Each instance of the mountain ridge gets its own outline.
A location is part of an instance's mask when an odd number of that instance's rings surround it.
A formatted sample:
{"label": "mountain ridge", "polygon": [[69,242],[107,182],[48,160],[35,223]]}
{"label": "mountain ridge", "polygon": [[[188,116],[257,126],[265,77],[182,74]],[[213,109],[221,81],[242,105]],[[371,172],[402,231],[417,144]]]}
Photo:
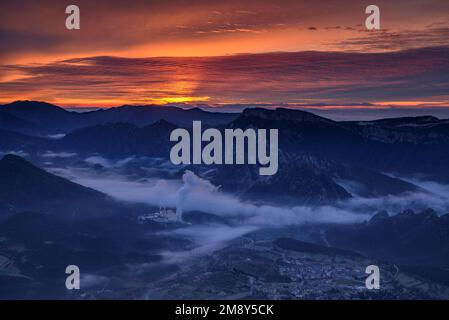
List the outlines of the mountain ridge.
{"label": "mountain ridge", "polygon": [[78,184],[61,177],[48,172],[34,165],[30,162],[19,156],[11,154],[7,154],[0,161],[0,201],[2,208],[10,208],[9,211],[16,212],[31,210],[53,213],[59,213],[80,212],[82,216],[86,216],[88,212],[94,214],[101,212],[108,211],[108,207],[113,205],[113,200],[108,196],[98,191]]}

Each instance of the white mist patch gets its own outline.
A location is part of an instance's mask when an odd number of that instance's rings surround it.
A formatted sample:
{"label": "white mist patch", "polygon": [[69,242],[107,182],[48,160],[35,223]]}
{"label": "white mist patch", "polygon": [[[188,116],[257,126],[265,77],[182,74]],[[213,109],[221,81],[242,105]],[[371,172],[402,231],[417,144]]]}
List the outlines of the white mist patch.
{"label": "white mist patch", "polygon": [[46,136],[50,139],[57,140],[64,138],[67,135],[64,133],[58,133],[56,134],[50,134]]}
{"label": "white mist patch", "polygon": [[77,153],[65,152],[56,152],[49,150],[46,151],[46,152],[39,154],[40,157],[49,158],[69,158],[77,156]]}
{"label": "white mist patch", "polygon": [[381,197],[372,198],[356,197],[337,204],[335,205],[356,212],[366,212],[380,210],[386,210],[391,214],[395,214],[411,208],[416,212],[430,208],[434,210],[439,214],[449,213],[449,185],[446,185],[434,182],[410,178],[398,177],[403,180],[409,182],[421,188],[421,190],[412,192],[407,192],[397,195],[389,195]]}
{"label": "white mist patch", "polygon": [[248,233],[258,230],[261,227],[248,225],[238,226],[229,226],[217,224],[218,225],[210,225],[194,226],[178,229],[171,232],[171,234],[187,237],[193,240],[195,244],[195,248],[185,251],[165,251],[160,254],[164,257],[164,262],[169,263],[178,263],[187,259],[204,255],[223,248],[228,242],[243,236]]}
{"label": "white mist patch", "polygon": [[106,168],[119,168],[126,165],[127,164],[135,159],[135,157],[130,157],[118,160],[113,161],[97,155],[92,155],[94,156],[87,157],[84,161],[89,164],[92,165],[100,165]]}
{"label": "white mist patch", "polygon": [[100,165],[107,168],[111,168],[113,166],[111,161],[110,161],[107,159],[100,156],[91,156],[87,158],[86,157],[85,162],[91,165]]}
{"label": "white mist patch", "polygon": [[151,205],[166,207],[175,207],[177,202],[177,191],[181,186],[181,182],[174,180],[156,180],[134,181],[129,180],[122,176],[115,174],[96,174],[87,169],[72,168],[68,169],[54,168],[47,169],[56,174],[66,178],[81,185],[95,189],[111,196],[119,200],[128,202],[143,203]]}
{"label": "white mist patch", "polygon": [[359,196],[364,193],[366,193],[366,186],[356,181],[345,179],[334,179],[335,183],[336,183],[342,187],[351,194],[354,195]]}
{"label": "white mist patch", "polygon": [[189,226],[170,231],[171,234],[191,238],[195,245],[194,249],[180,252],[162,252],[167,262],[177,262],[190,257],[194,257],[212,252],[221,248],[229,242],[246,234],[264,228],[279,227],[289,225],[298,225],[306,223],[342,223],[359,222],[370,218],[367,214],[354,213],[343,208],[327,207],[313,207],[299,206],[295,207],[261,206],[242,201],[238,197],[221,192],[218,187],[188,171],[184,173],[182,180],[165,180],[131,181],[119,175],[96,174],[87,169],[53,169],[52,171],[82,185],[96,189],[120,200],[147,204],[156,206],[177,208],[178,214],[189,211],[199,211],[235,220],[235,225],[231,226],[219,224],[199,225]]}
{"label": "white mist patch", "polygon": [[273,205],[256,205],[252,203],[243,201],[236,196],[222,192],[217,186],[189,171],[185,172],[181,180],[170,180],[156,179],[141,181],[131,181],[119,175],[109,175],[94,173],[88,169],[52,169],[56,173],[62,175],[80,184],[96,189],[120,200],[147,204],[161,207],[176,208],[179,215],[189,211],[199,211],[230,219],[234,225],[212,224],[193,225],[169,231],[173,234],[190,238],[196,246],[191,250],[179,252],[162,252],[167,262],[177,262],[190,257],[206,254],[221,248],[230,241],[246,234],[260,229],[296,225],[329,223],[336,224],[356,223],[368,220],[372,215],[381,210],[388,210],[391,215],[410,208],[416,211],[430,207],[440,212],[449,211],[449,186],[429,182],[423,183],[412,182],[422,187],[422,191],[406,193],[401,195],[372,198],[364,198],[360,197],[338,202],[333,205],[284,207]]}

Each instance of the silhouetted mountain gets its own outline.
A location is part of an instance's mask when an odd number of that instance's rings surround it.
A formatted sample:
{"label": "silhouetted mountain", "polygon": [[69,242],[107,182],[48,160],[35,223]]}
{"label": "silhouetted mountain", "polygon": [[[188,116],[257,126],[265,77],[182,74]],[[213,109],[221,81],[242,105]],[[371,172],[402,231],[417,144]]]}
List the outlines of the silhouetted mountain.
{"label": "silhouetted mountain", "polygon": [[269,129],[271,128],[279,130],[279,146],[283,153],[288,154],[308,154],[312,153],[323,158],[333,159],[335,157],[339,158],[347,153],[348,149],[359,146],[363,146],[367,141],[364,137],[337,122],[320,117],[308,112],[297,110],[279,108],[275,110],[257,109],[245,109],[241,115],[228,126],[235,128],[262,128]]}
{"label": "silhouetted mountain", "polygon": [[410,117],[392,118],[382,119],[370,121],[364,121],[358,123],[360,124],[374,124],[383,126],[394,127],[401,127],[424,126],[441,123],[443,121],[433,116],[418,116],[414,117]]}
{"label": "silhouetted mountain", "polygon": [[228,166],[224,165],[208,166],[203,166],[193,165],[181,170],[180,175],[186,169],[191,170],[201,177],[211,181],[215,185],[220,186],[223,191],[237,194],[243,198],[262,201],[268,203],[299,204],[322,204],[345,199],[352,197],[345,189],[333,181],[332,178],[322,172],[315,170],[313,166],[305,162],[298,162],[289,163],[281,162],[277,174],[270,176],[260,176],[258,167],[253,165],[236,165]]}
{"label": "silhouetted mountain", "polygon": [[[257,126],[272,128],[279,126],[281,139],[288,142],[281,144],[279,171],[275,176],[261,177],[258,172],[258,167],[250,165],[228,166],[190,166],[189,169],[219,185],[226,191],[240,194],[245,197],[273,201],[285,201],[310,204],[325,203],[350,198],[351,194],[369,197],[388,195],[396,195],[404,192],[417,190],[416,186],[396,178],[390,177],[353,163],[345,163],[307,154],[306,150],[320,150],[316,143],[325,143],[332,147],[328,140],[340,139],[340,144],[355,141],[361,145],[367,140],[336,122],[301,111],[282,109],[275,110],[255,109],[246,109],[238,119],[232,122],[231,126],[247,128]],[[108,157],[120,158],[139,155],[168,158],[171,145],[169,138],[171,131],[177,127],[163,119],[153,124],[142,128],[128,123],[111,123],[80,129],[69,134],[57,143],[63,150],[81,153],[92,153],[97,152]],[[303,140],[302,144],[315,148],[309,149],[300,147],[292,148],[289,144],[296,145],[299,140]],[[313,144],[308,140],[314,140]]]}
{"label": "silhouetted mountain", "polygon": [[332,178],[337,183],[343,187],[351,194],[363,197],[376,197],[392,195],[398,195],[407,192],[417,191],[420,189],[411,183],[402,180],[398,178],[389,176],[385,174],[360,166],[356,165],[343,164],[333,161],[327,161],[321,160],[321,170]]}
{"label": "silhouetted mountain", "polygon": [[318,123],[335,124],[336,122],[309,112],[284,108],[278,108],[273,110],[260,108],[247,108],[249,109],[244,109],[241,115],[240,120],[253,117],[266,120],[275,121],[291,121],[299,123]]}
{"label": "silhouetted mountain", "polygon": [[88,125],[123,122],[131,123],[137,126],[145,126],[153,123],[161,119],[163,119],[178,126],[191,126],[193,120],[200,120],[206,124],[213,125],[224,124],[236,118],[237,114],[227,113],[217,113],[209,112],[196,108],[185,110],[177,107],[152,105],[144,106],[129,106],[127,105],[118,107],[84,113],[82,115]]}
{"label": "silhouetted mountain", "polygon": [[106,206],[112,205],[112,200],[105,195],[95,190],[76,184],[65,179],[49,173],[33,165],[29,162],[18,156],[12,155],[6,155],[0,162],[0,197],[2,204],[2,208],[9,208],[8,212],[16,212],[25,210],[44,211],[66,215],[76,214],[85,215],[87,210],[100,212],[104,210]]}
{"label": "silhouetted mountain", "polygon": [[328,159],[343,163],[372,169],[376,171],[384,171],[395,172],[406,175],[411,174],[422,174],[425,178],[441,181],[449,181],[449,171],[446,166],[449,161],[449,133],[449,124],[443,121],[428,127],[405,126],[403,121],[400,130],[395,127],[383,127],[378,125],[355,122],[336,122],[302,111],[279,108],[275,110],[255,109],[247,109],[235,120],[230,123],[229,127],[240,128],[274,128],[279,130],[279,148],[285,154],[309,154],[322,159]]}
{"label": "silhouetted mountain", "polygon": [[[26,133],[30,133],[38,135],[44,135],[54,133],[67,133],[74,130],[86,127],[109,123],[131,123],[140,127],[149,125],[161,119],[164,119],[179,126],[191,126],[192,120],[198,120],[210,125],[216,125],[226,123],[236,118],[237,114],[227,113],[216,113],[204,111],[197,108],[186,110],[172,106],[158,106],[154,105],[140,106],[124,106],[87,112],[70,112],[57,106],[43,102],[31,101],[17,101],[12,103],[0,106],[0,128]],[[11,116],[8,121],[7,115]],[[3,117],[6,121],[1,121]]]}
{"label": "silhouetted mountain", "polygon": [[[169,242],[162,237],[149,234],[152,229],[152,224],[139,225],[136,221],[135,217],[127,213],[93,217],[89,219],[75,219],[64,217],[62,213],[58,215],[29,211],[14,213],[0,221],[0,237],[2,241],[0,255],[2,259],[5,254],[14,261],[15,273],[2,272],[0,279],[1,288],[0,299],[18,297],[54,298],[71,297],[65,287],[60,285],[64,281],[64,277],[58,275],[71,263],[76,263],[85,274],[92,273],[98,273],[103,275],[114,276],[114,271],[125,265],[155,262],[162,258],[156,253],[162,250],[167,250]],[[138,244],[143,242],[147,245],[143,248],[138,248]]]}
{"label": "silhouetted mountain", "polygon": [[386,212],[381,212],[376,215],[369,221],[364,223],[346,226],[334,227],[326,232],[326,238],[332,245],[357,251],[375,257],[385,259],[399,263],[406,264],[433,266],[449,266],[449,214],[439,216],[431,209],[418,213],[408,210],[396,215],[390,217]]}
{"label": "silhouetted mountain", "polygon": [[[246,109],[240,114],[227,114],[207,112],[198,109],[184,110],[176,107],[164,106],[126,106],[83,113],[70,112],[49,104],[26,101],[22,101],[0,107],[5,116],[12,115],[11,121],[22,119],[37,126],[40,134],[47,129],[54,133],[74,131],[57,143],[39,141],[47,151],[56,148],[63,151],[68,150],[79,152],[97,152],[112,157],[120,157],[134,155],[144,155],[168,158],[171,144],[167,133],[176,126],[184,126],[190,128],[193,120],[205,121],[204,126],[220,124],[219,128],[279,128],[279,141],[280,153],[286,157],[307,155],[353,167],[363,168],[378,172],[392,172],[402,175],[420,174],[423,178],[443,182],[449,182],[449,171],[446,166],[449,161],[449,122],[432,117],[413,117],[356,122],[337,122],[303,111],[279,108],[274,110],[256,108]],[[20,144],[25,145],[36,146],[36,142],[24,136],[20,136]],[[10,149],[17,137],[11,137],[3,143],[9,147],[0,145],[0,150]],[[157,128],[152,124],[161,119],[174,125]],[[18,126],[17,131],[24,131]]]}
{"label": "silhouetted mountain", "polygon": [[36,126],[32,123],[28,121],[19,118],[13,115],[6,112],[0,111],[0,129],[8,130],[12,130],[20,132],[28,133],[32,133],[36,131]]}
{"label": "silhouetted mountain", "polygon": [[0,144],[0,151],[4,152],[7,151],[16,151],[20,150],[33,151],[37,151],[45,149],[52,145],[52,141],[47,139],[31,136],[16,132],[5,130],[0,130],[0,137],[1,135]]}
{"label": "silhouetted mountain", "polygon": [[333,161],[321,159],[308,155],[282,155],[279,159],[279,168],[277,174],[270,176],[259,176],[259,166],[249,165],[238,165],[228,166],[224,165],[204,166],[192,165],[182,169],[180,174],[187,169],[210,181],[215,185],[219,185],[225,191],[240,194],[243,198],[262,199],[267,202],[272,202],[314,204],[325,204],[349,198],[354,195],[366,197],[373,197],[389,195],[396,195],[406,192],[419,190],[415,185],[365,168],[351,165],[346,165]]}
{"label": "silhouetted mountain", "polygon": [[141,128],[129,123],[109,123],[81,129],[74,131],[66,136],[58,142],[59,147],[65,150],[70,150],[78,152],[97,152],[105,156],[112,157],[123,157],[135,155],[155,156],[166,157],[169,155],[170,144],[169,138],[171,131],[178,127],[164,120],[160,120],[152,124]]}
{"label": "silhouetted mountain", "polygon": [[390,144],[395,143],[402,143],[431,145],[442,144],[448,145],[449,141],[449,121],[440,119],[430,116],[423,116],[419,117],[410,117],[386,119],[371,121],[347,122],[345,124],[362,135],[370,139]]}
{"label": "silhouetted mountain", "polygon": [[[34,128],[33,132],[36,134],[40,134],[64,132],[80,125],[80,114],[73,112],[66,111],[65,109],[59,107],[45,102],[29,101],[17,101],[12,103],[0,106],[0,111],[4,112],[19,118],[32,124]],[[28,130],[24,131],[19,128],[8,128],[21,132],[29,133],[32,131]]]}

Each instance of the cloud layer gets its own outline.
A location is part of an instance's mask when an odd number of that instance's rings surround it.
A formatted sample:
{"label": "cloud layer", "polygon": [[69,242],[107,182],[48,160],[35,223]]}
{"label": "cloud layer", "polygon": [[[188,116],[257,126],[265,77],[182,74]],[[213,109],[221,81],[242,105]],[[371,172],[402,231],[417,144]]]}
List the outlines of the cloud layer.
{"label": "cloud layer", "polygon": [[58,169],[57,173],[63,175],[80,184],[94,188],[121,200],[142,203],[157,206],[176,208],[179,212],[200,211],[228,219],[233,224],[225,225],[217,223],[187,226],[168,232],[173,236],[187,237],[193,241],[194,245],[189,251],[163,252],[166,262],[175,263],[187,258],[205,254],[221,248],[229,242],[246,234],[264,228],[273,228],[296,225],[330,223],[351,223],[365,221],[380,210],[388,210],[392,215],[410,208],[417,211],[426,209],[430,207],[436,210],[441,214],[449,211],[449,186],[417,180],[411,180],[424,189],[420,191],[396,196],[389,196],[378,198],[363,198],[357,197],[336,203],[332,206],[296,206],[292,207],[263,205],[259,206],[248,202],[244,202],[234,195],[223,193],[208,181],[200,178],[187,170],[184,175],[182,181],[174,180],[152,180],[141,182],[131,181],[123,177],[115,175],[94,174],[89,171],[77,169]]}
{"label": "cloud layer", "polygon": [[1,67],[4,71],[23,74],[22,78],[0,83],[0,101],[20,97],[66,104],[105,105],[128,103],[142,104],[171,102],[244,103],[292,103],[316,105],[323,103],[341,105],[363,102],[367,103],[415,101],[424,109],[426,104],[447,106],[449,99],[449,47],[436,47],[397,52],[371,53],[306,52],[286,53],[248,54],[230,56],[191,58],[147,58],[93,57],[73,59],[45,64],[21,65],[12,65]]}
{"label": "cloud layer", "polygon": [[[36,57],[80,56],[86,53],[108,55],[123,53],[136,56],[206,55],[229,54],[248,52],[326,50],[353,38],[361,37],[366,16],[365,11],[366,3],[355,0],[344,1],[344,5],[338,0],[318,1],[296,0],[231,0],[225,1],[205,0],[191,1],[137,0],[130,3],[124,0],[102,0],[96,1],[80,0],[76,2],[81,12],[81,29],[76,32],[65,30],[65,9],[67,3],[55,0],[38,1],[16,0],[3,0],[0,15],[0,37],[5,44],[0,54],[9,59]],[[375,2],[381,9],[381,25],[383,30],[425,32],[431,27],[439,27],[447,22],[448,2],[444,0],[401,0],[395,1],[379,0]],[[396,40],[395,48],[405,49],[414,41],[414,48],[422,38],[411,33],[406,36],[406,44]],[[350,47],[365,50],[371,47],[362,42],[352,41]],[[388,48],[394,43],[390,40]]]}

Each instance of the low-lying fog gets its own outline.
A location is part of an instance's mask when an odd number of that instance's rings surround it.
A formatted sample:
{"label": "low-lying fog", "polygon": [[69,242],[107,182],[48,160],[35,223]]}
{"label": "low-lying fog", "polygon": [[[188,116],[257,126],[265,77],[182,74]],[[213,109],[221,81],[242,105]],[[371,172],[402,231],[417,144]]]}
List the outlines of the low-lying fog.
{"label": "low-lying fog", "polygon": [[[237,196],[222,192],[218,187],[188,171],[183,172],[182,180],[153,178],[145,179],[136,179],[122,173],[122,169],[134,160],[131,158],[115,161],[108,160],[99,156],[85,158],[86,167],[56,166],[51,162],[47,162],[47,170],[80,184],[100,191],[122,201],[141,203],[157,206],[171,208],[179,212],[200,211],[222,217],[234,222],[230,224],[211,224],[189,225],[170,231],[174,235],[187,237],[197,245],[189,252],[163,252],[168,262],[175,262],[188,257],[199,255],[221,248],[232,240],[259,229],[297,225],[328,223],[352,223],[364,221],[380,210],[386,210],[392,215],[407,209],[417,211],[432,208],[440,214],[449,212],[449,186],[427,181],[423,181],[412,178],[405,179],[421,187],[421,191],[406,193],[399,196],[388,196],[376,198],[366,198],[356,197],[327,206],[296,206],[288,207],[281,205],[257,205],[241,200]],[[44,154],[45,158],[68,157],[72,155]],[[108,169],[99,172],[91,168],[97,163]]]}

